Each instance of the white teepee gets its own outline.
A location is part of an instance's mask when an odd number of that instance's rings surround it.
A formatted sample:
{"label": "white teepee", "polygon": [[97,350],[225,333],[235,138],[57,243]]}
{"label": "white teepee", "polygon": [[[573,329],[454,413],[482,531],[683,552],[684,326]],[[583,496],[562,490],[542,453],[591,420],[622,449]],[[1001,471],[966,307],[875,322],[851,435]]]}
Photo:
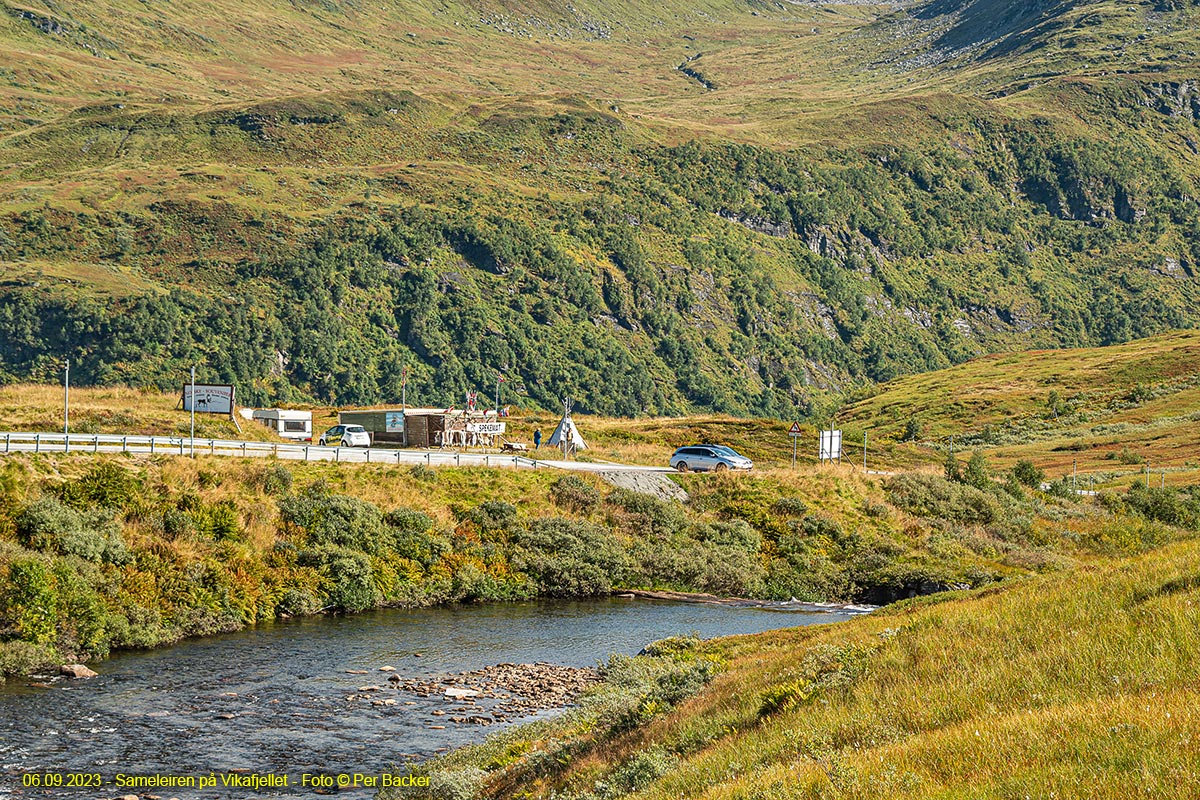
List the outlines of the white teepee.
{"label": "white teepee", "polygon": [[553,447],[561,447],[564,440],[575,450],[587,449],[587,445],[579,431],[571,416],[571,404],[567,400],[564,404],[564,414],[558,425],[549,439],[548,444]]}

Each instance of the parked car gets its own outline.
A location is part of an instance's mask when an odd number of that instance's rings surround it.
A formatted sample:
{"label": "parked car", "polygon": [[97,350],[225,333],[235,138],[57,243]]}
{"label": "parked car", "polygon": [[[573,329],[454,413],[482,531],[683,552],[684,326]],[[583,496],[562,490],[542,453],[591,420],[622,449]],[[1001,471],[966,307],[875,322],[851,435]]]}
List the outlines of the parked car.
{"label": "parked car", "polygon": [[324,446],[363,447],[370,447],[371,443],[370,435],[362,425],[337,425],[324,432],[319,438],[319,445]]}
{"label": "parked car", "polygon": [[679,448],[670,459],[670,466],[682,472],[695,471],[723,471],[727,469],[737,469],[748,470],[753,468],[752,460],[741,455],[731,448],[717,445],[693,445]]}

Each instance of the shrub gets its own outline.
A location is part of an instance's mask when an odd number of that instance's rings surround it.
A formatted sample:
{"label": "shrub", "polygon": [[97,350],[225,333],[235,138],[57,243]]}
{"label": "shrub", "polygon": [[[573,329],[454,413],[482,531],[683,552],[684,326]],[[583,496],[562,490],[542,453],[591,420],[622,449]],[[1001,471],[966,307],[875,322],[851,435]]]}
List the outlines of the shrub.
{"label": "shrub", "polygon": [[438,480],[437,470],[427,465],[418,463],[409,470],[409,475],[416,480],[428,483],[436,483]]}
{"label": "shrub", "polygon": [[384,516],[385,523],[398,531],[405,533],[425,534],[433,527],[433,520],[423,512],[401,507],[388,512]]}
{"label": "shrub", "polygon": [[518,532],[515,540],[516,548],[512,557],[514,567],[529,574],[544,594],[555,596],[578,596],[604,594],[610,590],[614,580],[621,580],[627,568],[627,556],[616,537],[605,528],[586,522],[564,518],[541,518],[532,521],[528,529]]}
{"label": "shrub", "polygon": [[987,524],[993,521],[1003,512],[996,499],[974,487],[952,482],[939,476],[923,474],[903,474],[891,478],[885,485],[892,503],[915,515],[930,518],[938,518],[968,524]]}
{"label": "shrub", "polygon": [[219,541],[240,539],[242,532],[240,517],[235,503],[230,500],[222,500],[211,504],[201,502],[189,512],[195,531],[200,535]]}
{"label": "shrub", "polygon": [[91,467],[82,478],[59,485],[54,491],[66,504],[78,509],[84,509],[92,507],[115,508],[124,508],[136,498],[136,482],[127,469],[112,461],[102,461]]}
{"label": "shrub", "polygon": [[887,519],[890,515],[891,511],[886,504],[873,502],[869,499],[864,499],[862,506],[863,513],[870,518],[879,519]]}
{"label": "shrub", "polygon": [[490,500],[481,504],[474,509],[461,514],[461,518],[474,523],[484,538],[506,541],[519,528],[518,514],[515,506],[504,501]]}
{"label": "shrub", "polygon": [[953,451],[947,453],[943,468],[943,473],[946,480],[958,482],[962,480],[961,469],[959,463]]}
{"label": "shrub", "polygon": [[280,514],[285,526],[300,529],[309,545],[343,547],[374,554],[392,550],[395,544],[393,530],[384,524],[383,515],[375,505],[352,497],[330,494],[323,486],[312,485],[303,494],[286,496],[279,501]]}
{"label": "shrub", "polygon": [[310,615],[316,613],[321,607],[320,601],[309,591],[305,589],[292,588],[285,591],[276,608],[276,613],[280,615],[295,616]]}
{"label": "shrub", "polygon": [[807,513],[808,507],[802,498],[798,497],[781,497],[774,502],[772,508],[775,513],[787,517],[801,517]]}
{"label": "shrub", "polygon": [[39,645],[29,642],[17,640],[13,641],[0,642],[0,684],[4,675],[27,675],[39,668],[51,663],[56,660],[56,654],[52,647],[45,645]]}
{"label": "shrub", "polygon": [[599,490],[581,477],[576,475],[566,475],[554,481],[550,488],[550,495],[556,505],[583,514],[589,514],[600,504],[601,498]]}
{"label": "shrub", "polygon": [[332,604],[342,611],[351,612],[358,612],[375,606],[377,602],[376,592],[368,559],[362,554],[349,551],[331,552],[326,571],[329,582],[329,598]]}
{"label": "shrub", "polygon": [[760,716],[766,716],[790,710],[808,700],[813,695],[813,689],[811,683],[807,681],[796,680],[772,686],[760,693]]}
{"label": "shrub", "polygon": [[1121,450],[1115,457],[1121,464],[1130,465],[1143,463],[1144,457],[1134,452],[1127,446],[1123,446]]}
{"label": "shrub", "polygon": [[686,518],[681,505],[673,501],[663,501],[649,495],[618,488],[605,499],[619,512],[614,515],[619,526],[630,534],[641,537],[668,538],[683,531],[686,525]]}
{"label": "shrub", "polygon": [[1013,477],[1020,483],[1024,485],[1035,489],[1039,488],[1045,479],[1045,472],[1041,469],[1035,466],[1031,460],[1025,459],[1021,459],[1014,466],[1012,472]]}
{"label": "shrub", "polygon": [[961,475],[962,482],[981,490],[987,489],[991,484],[990,470],[985,457],[980,451],[974,451]]}
{"label": "shrub", "polygon": [[194,530],[192,518],[188,513],[174,508],[169,508],[163,511],[161,520],[163,537],[172,541],[188,537]]}
{"label": "shrub", "polygon": [[291,490],[294,479],[291,470],[281,464],[272,464],[264,469],[261,474],[260,479],[263,492],[268,495],[287,495]]}
{"label": "shrub", "polygon": [[903,432],[901,436],[901,441],[908,442],[913,442],[919,440],[923,434],[923,425],[916,417],[910,417],[907,421]]}
{"label": "shrub", "polygon": [[36,645],[47,645],[54,641],[58,617],[58,611],[51,572],[43,561],[36,559],[20,559],[11,563],[8,568],[3,594],[0,598],[0,610],[8,625],[12,627],[20,639]]}
{"label": "shrub", "polygon": [[31,549],[79,557],[92,562],[105,562],[119,565],[128,563],[131,556],[121,537],[120,529],[110,509],[79,511],[63,503],[53,496],[45,496],[27,506],[17,518],[16,525],[19,541]]}
{"label": "shrub", "polygon": [[1200,496],[1194,494],[1189,498],[1174,487],[1148,487],[1136,482],[1130,486],[1125,498],[1125,503],[1127,507],[1146,519],[1181,527],[1193,528],[1200,527]]}

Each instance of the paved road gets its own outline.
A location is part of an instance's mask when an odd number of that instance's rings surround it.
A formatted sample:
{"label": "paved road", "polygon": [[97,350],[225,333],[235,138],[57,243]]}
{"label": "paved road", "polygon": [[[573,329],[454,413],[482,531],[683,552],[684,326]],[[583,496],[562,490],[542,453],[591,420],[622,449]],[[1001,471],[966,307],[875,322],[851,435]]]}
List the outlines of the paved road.
{"label": "paved road", "polygon": [[441,466],[479,466],[501,468],[535,469],[546,468],[591,472],[615,472],[674,473],[672,468],[597,462],[533,459],[525,455],[409,449],[332,447],[287,443],[200,439],[191,440],[187,437],[159,437],[128,435],[71,434],[67,437],[60,433],[0,432],[0,454],[11,452],[58,452],[112,453],[119,452],[187,456],[192,454],[237,457],[272,457],[289,460]]}

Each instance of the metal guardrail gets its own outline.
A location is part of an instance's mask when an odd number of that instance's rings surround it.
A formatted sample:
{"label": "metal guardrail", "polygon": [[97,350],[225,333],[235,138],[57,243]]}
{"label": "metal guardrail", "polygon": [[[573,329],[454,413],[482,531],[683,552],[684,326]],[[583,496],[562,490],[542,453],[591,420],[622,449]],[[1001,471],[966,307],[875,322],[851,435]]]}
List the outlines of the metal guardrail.
{"label": "metal guardrail", "polygon": [[184,456],[193,454],[250,457],[272,457],[291,460],[391,464],[424,464],[428,466],[481,466],[537,469],[548,465],[525,456],[452,452],[410,451],[395,449],[335,447],[274,442],[259,442],[198,438],[100,434],[80,434],[5,432],[0,434],[4,452],[69,452],[73,451],[172,455]]}

